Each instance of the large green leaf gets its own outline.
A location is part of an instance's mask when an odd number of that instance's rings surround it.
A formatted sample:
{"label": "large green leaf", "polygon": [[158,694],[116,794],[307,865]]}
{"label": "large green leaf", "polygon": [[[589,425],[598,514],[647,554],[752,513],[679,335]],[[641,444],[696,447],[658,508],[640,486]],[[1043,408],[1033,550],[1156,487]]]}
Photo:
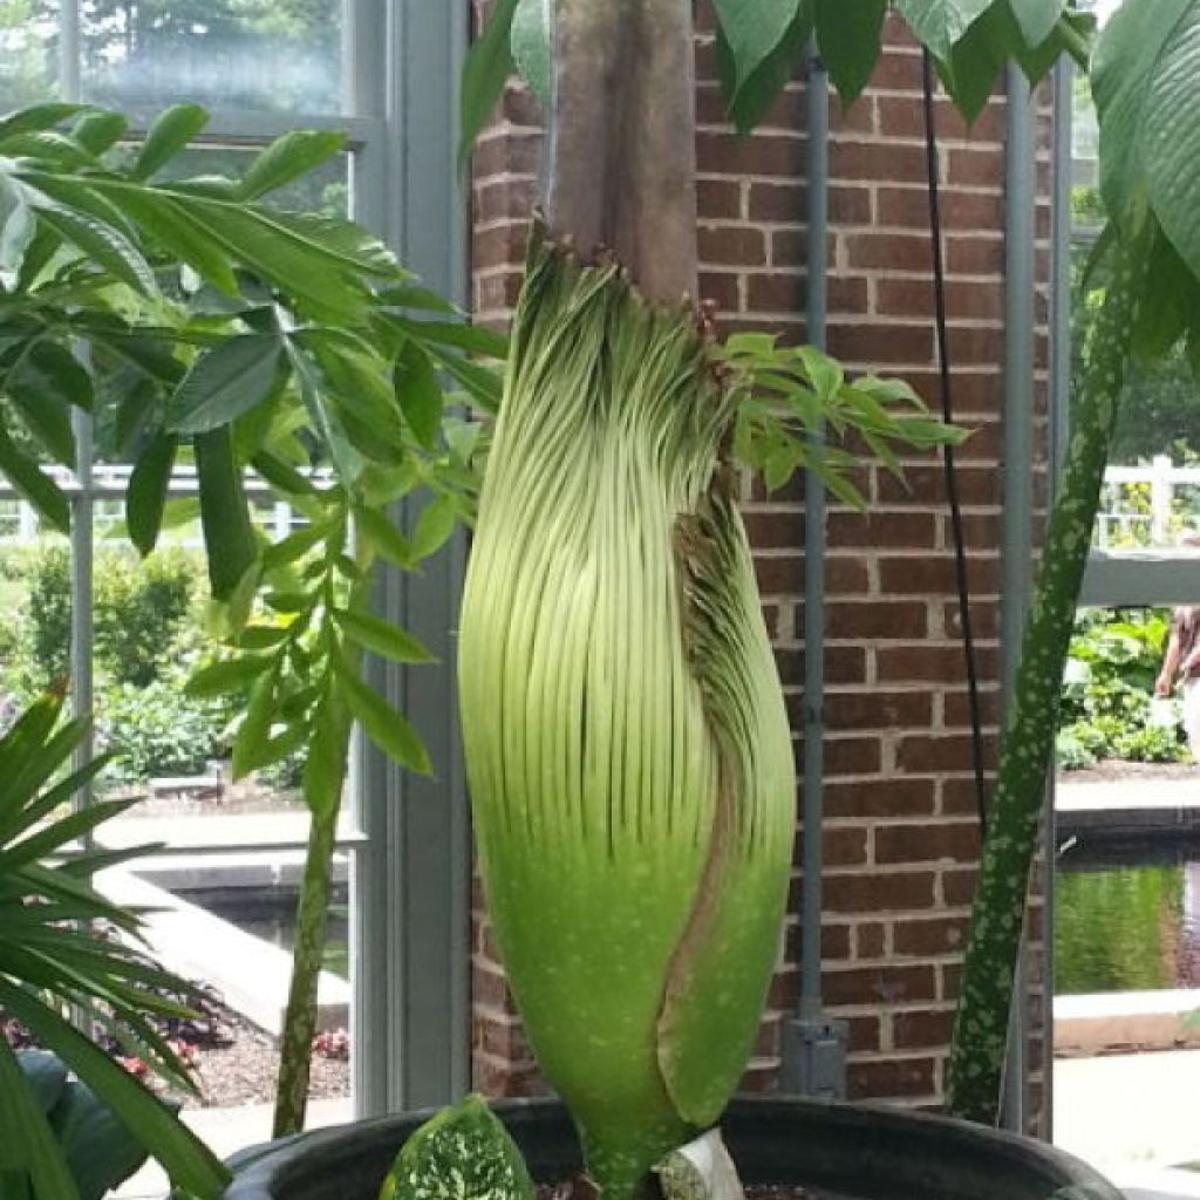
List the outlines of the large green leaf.
{"label": "large green leaf", "polygon": [[1091,75],[1093,92],[1100,121],[1100,153],[1101,189],[1111,214],[1128,226],[1144,212],[1148,197],[1150,164],[1145,162],[1147,113],[1150,108],[1159,67],[1172,34],[1195,5],[1195,0],[1155,0],[1154,4],[1135,3],[1123,5],[1109,21],[1097,45]]}
{"label": "large green leaf", "polygon": [[16,1170],[19,1179],[21,1168],[27,1171],[37,1200],[79,1200],[79,1194],[65,1160],[30,1086],[25,1079],[15,1056],[4,1038],[0,1036],[0,1129],[11,1131],[0,1162],[6,1173]]}
{"label": "large green leaf", "polygon": [[1065,0],[1009,0],[1010,5],[1027,45],[1031,48],[1041,45],[1052,33],[1065,7]]}
{"label": "large green leaf", "polygon": [[210,583],[214,597],[219,600],[229,600],[258,556],[258,543],[250,520],[241,469],[234,459],[230,429],[226,426],[195,436],[195,448],[200,496],[202,525],[204,533]]}
{"label": "large green leaf", "polygon": [[126,522],[131,541],[143,556],[150,554],[156,544],[161,527],[169,486],[178,448],[178,437],[160,431],[141,455],[131,474],[126,494]]}
{"label": "large green leaf", "polygon": [[[1153,5],[1133,5],[1134,10],[1149,10],[1155,14],[1121,19],[1125,10],[1117,15],[1102,37],[1103,56],[1098,55],[1097,78],[1105,81],[1096,94],[1106,96],[1101,118],[1101,152],[1115,157],[1105,166],[1102,181],[1111,210],[1119,217],[1127,216],[1130,203],[1137,207],[1143,192],[1161,227],[1194,274],[1200,275],[1200,88],[1200,0],[1159,0]],[[1123,75],[1143,93],[1140,105],[1123,89],[1114,104],[1110,99],[1113,73]],[[1131,173],[1121,177],[1122,163]],[[1160,286],[1158,280],[1150,279],[1150,287]]]}
{"label": "large green leaf", "polygon": [[46,192],[38,190],[34,187],[27,190],[30,205],[36,210],[39,220],[65,241],[74,245],[97,264],[110,272],[115,278],[146,295],[153,295],[158,291],[154,275],[141,252],[121,231],[89,213],[69,206],[54,199]]}
{"label": "large green leaf", "polygon": [[954,45],[963,37],[970,26],[991,4],[993,0],[896,0],[896,5],[919,40],[931,50],[938,59],[947,60]]}
{"label": "large green leaf", "polygon": [[222,342],[198,359],[171,399],[168,411],[168,426],[177,433],[202,433],[227,425],[239,416],[266,400],[274,390],[283,352],[283,343],[277,335],[266,333],[254,333],[231,338]]}
{"label": "large green leaf", "polygon": [[208,113],[200,106],[189,104],[180,104],[165,109],[154,121],[148,131],[133,170],[134,177],[147,180],[184,149],[190,141],[200,133],[208,122]]}
{"label": "large green leaf", "polygon": [[0,119],[0,147],[11,137],[33,131],[38,131],[52,128],[70,117],[87,111],[88,106],[63,102],[50,102],[15,111]]}
{"label": "large green leaf", "polygon": [[70,504],[66,496],[54,481],[42,471],[39,465],[16,445],[4,425],[0,421],[0,469],[19,493],[58,531],[66,534],[70,529]]}
{"label": "large green leaf", "polygon": [[[0,1005],[30,1028],[47,1047],[57,1053],[86,1085],[121,1114],[126,1125],[168,1172],[172,1180],[204,1200],[218,1200],[228,1181],[228,1172],[196,1136],[173,1115],[164,1104],[103,1051],[24,990],[0,978]],[[67,1197],[73,1193],[65,1191],[49,1195]]]}
{"label": "large green leaf", "polygon": [[882,28],[888,0],[862,0],[850,6],[840,0],[815,0],[816,30],[819,50],[831,77],[845,103],[854,100],[866,86],[879,58]]}
{"label": "large green leaf", "polygon": [[745,80],[739,80],[733,53],[723,30],[718,29],[717,44],[718,68],[730,116],[740,133],[746,133],[758,125],[795,73],[812,29],[812,5],[806,2],[801,4],[778,45]]}
{"label": "large green leaf", "polygon": [[348,638],[360,646],[390,660],[403,663],[433,662],[433,655],[418,639],[393,623],[366,613],[348,610],[339,610],[334,613],[335,621]]}
{"label": "large green leaf", "polygon": [[70,405],[75,402],[86,409],[91,407],[91,378],[65,347],[43,340],[34,344],[4,381],[4,389],[31,432],[56,461],[68,467],[74,467],[76,452]]}
{"label": "large green leaf", "polygon": [[241,182],[238,195],[243,199],[252,200],[267,194],[308,173],[342,150],[346,141],[345,135],[338,131],[299,130],[286,133],[264,148],[251,164]]}
{"label": "large green leaf", "polygon": [[518,0],[498,0],[487,24],[473,44],[463,69],[460,102],[461,119],[459,157],[464,164],[477,138],[488,122],[494,109],[515,66],[511,46],[511,33]]}
{"label": "large green leaf", "polygon": [[802,7],[802,0],[714,0],[720,28],[731,55],[734,74],[733,91],[734,96],[749,82],[756,72],[780,47],[789,33]]}
{"label": "large green leaf", "polygon": [[429,450],[435,447],[442,420],[443,408],[443,394],[433,367],[428,356],[415,341],[409,339],[397,361],[394,373],[395,388],[403,414],[418,441]]}
{"label": "large green leaf", "polygon": [[100,1100],[89,1087],[73,1081],[50,1116],[51,1125],[64,1150],[67,1161],[80,1192],[81,1200],[101,1200],[136,1172],[147,1159],[146,1151],[111,1107]]}

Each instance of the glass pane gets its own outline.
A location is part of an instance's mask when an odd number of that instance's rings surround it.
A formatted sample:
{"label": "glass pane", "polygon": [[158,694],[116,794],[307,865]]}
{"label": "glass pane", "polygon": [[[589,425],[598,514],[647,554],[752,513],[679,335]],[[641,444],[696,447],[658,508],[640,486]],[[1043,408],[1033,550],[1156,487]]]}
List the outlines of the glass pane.
{"label": "glass pane", "polygon": [[1200,1160],[1200,1130],[1194,1122],[1173,1122],[1172,1080],[1195,1058],[1197,991],[1200,987],[1200,845],[1180,813],[1195,804],[1200,744],[1200,660],[1189,668],[1187,660],[1200,642],[1200,620],[1163,608],[1081,609],[1064,678],[1056,787],[1056,842],[1053,914],[1055,1142],[1125,1182],[1151,1162],[1164,1165]]}
{"label": "glass pane", "polygon": [[180,100],[211,106],[286,112],[331,113],[341,110],[342,0],[84,0],[82,18],[83,86],[86,99],[111,105],[155,107]]}
{"label": "glass pane", "polygon": [[55,98],[57,86],[58,4],[36,0],[0,0],[0,112],[23,107]]}
{"label": "glass pane", "polygon": [[[197,988],[190,1004],[202,1015],[166,1031],[194,1067],[201,1096],[180,1096],[184,1118],[221,1158],[269,1138],[279,1058],[278,1041],[291,973],[296,903],[303,866],[303,852],[274,850],[211,855],[153,855],[99,875],[96,886],[113,901],[147,908],[145,933],[153,956]],[[314,1047],[309,1126],[343,1122],[352,1118],[349,1030],[353,1027],[348,961],[348,863],[344,854],[335,861],[334,901],[330,911],[328,955],[318,989],[318,1035]],[[157,1198],[165,1193],[161,1172],[152,1164],[118,1194],[122,1197]]]}

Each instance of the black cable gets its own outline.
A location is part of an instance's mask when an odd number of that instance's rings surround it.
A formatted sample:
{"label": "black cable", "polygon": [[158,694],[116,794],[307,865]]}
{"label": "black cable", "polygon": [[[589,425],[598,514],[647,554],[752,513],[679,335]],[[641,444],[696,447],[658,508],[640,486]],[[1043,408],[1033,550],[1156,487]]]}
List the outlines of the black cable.
{"label": "black cable", "polygon": [[[965,660],[977,806],[982,837],[987,835],[987,807],[982,722],[976,650],[971,617],[966,547],[953,446],[947,443],[943,449],[945,484],[955,548],[956,583]],[[934,105],[935,80],[932,56],[926,48],[923,54],[924,105],[930,224],[933,259],[935,313],[943,418],[947,424],[953,424],[952,377],[947,327],[945,271],[943,254],[939,180],[939,168]]]}

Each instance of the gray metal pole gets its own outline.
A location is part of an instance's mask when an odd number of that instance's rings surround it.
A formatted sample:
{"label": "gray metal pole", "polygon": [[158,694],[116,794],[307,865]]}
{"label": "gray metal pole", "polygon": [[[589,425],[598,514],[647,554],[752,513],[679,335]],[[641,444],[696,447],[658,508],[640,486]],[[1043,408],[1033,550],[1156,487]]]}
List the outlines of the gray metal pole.
{"label": "gray metal pole", "polygon": [[[785,1028],[782,1083],[786,1090],[830,1098],[844,1095],[846,1031],[844,1023],[829,1021],[824,1015],[822,989],[823,829],[826,557],[827,543],[825,485],[817,473],[809,471],[805,481],[804,729],[802,903],[801,916],[802,946],[799,1014]],[[808,245],[806,330],[808,343],[821,350],[827,345],[829,164],[829,79],[814,46],[808,53],[807,94],[807,209]]]}
{"label": "gray metal pole", "polygon": [[[1006,317],[1001,619],[1002,682],[1005,705],[1012,694],[1031,591],[1033,571],[1033,486],[1035,231],[1035,148],[1033,103],[1028,82],[1019,68],[1010,62],[1007,75],[1006,236]],[[1014,984],[1014,997],[1004,1089],[1002,1120],[1007,1129],[1024,1130],[1026,1104],[1028,1017],[1028,978],[1023,949]]]}

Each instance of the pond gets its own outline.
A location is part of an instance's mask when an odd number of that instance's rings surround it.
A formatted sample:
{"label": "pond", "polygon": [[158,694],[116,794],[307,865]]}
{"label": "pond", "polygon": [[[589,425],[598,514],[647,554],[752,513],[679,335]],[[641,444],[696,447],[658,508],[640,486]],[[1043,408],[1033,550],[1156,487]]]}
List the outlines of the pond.
{"label": "pond", "polygon": [[[273,888],[268,891],[240,888],[190,889],[180,895],[249,934],[290,952],[295,946],[297,891],[292,888]],[[324,969],[349,979],[348,906],[346,887],[334,888],[334,901],[329,911]]]}
{"label": "pond", "polygon": [[1154,841],[1145,843],[1081,838],[1060,855],[1055,896],[1055,992],[1060,995],[1200,987],[1200,841]]}

